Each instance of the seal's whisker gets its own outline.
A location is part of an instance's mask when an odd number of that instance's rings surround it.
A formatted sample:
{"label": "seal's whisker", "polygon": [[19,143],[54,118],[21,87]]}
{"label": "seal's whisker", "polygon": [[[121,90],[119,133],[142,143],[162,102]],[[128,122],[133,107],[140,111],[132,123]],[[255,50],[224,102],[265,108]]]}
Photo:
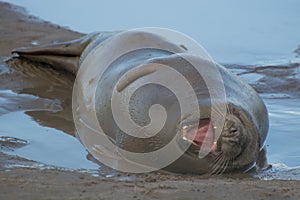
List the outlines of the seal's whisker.
{"label": "seal's whisker", "polygon": [[221,174],[223,170],[223,168],[224,168],[226,164],[226,160],[225,157],[223,157],[222,162],[218,168],[217,172],[215,173],[217,174]]}
{"label": "seal's whisker", "polygon": [[211,165],[211,174],[214,174],[218,167],[222,161],[223,157],[221,151],[213,161]]}
{"label": "seal's whisker", "polygon": [[221,173],[221,174],[225,172],[228,168],[228,167],[230,160],[231,159],[227,159],[223,169]]}
{"label": "seal's whisker", "polygon": [[213,161],[211,165],[215,165],[222,157],[222,153],[221,152],[219,153],[218,154],[214,160]]}
{"label": "seal's whisker", "polygon": [[215,174],[221,174],[225,172],[231,164],[230,163],[234,161],[233,158],[227,159],[226,157],[222,156],[222,160],[215,165],[217,166],[214,166],[213,171],[212,173]]}
{"label": "seal's whisker", "polygon": [[221,152],[220,157],[216,163],[215,162],[213,168],[212,166],[212,170],[211,174],[219,174],[219,172],[224,164],[224,163],[226,160],[222,153]]}
{"label": "seal's whisker", "polygon": [[218,163],[219,161],[215,163],[212,165],[211,172],[211,174],[215,174],[215,172],[218,168]]}
{"label": "seal's whisker", "polygon": [[211,170],[211,174],[216,174],[216,172],[218,169],[218,165],[214,165],[212,169]]}

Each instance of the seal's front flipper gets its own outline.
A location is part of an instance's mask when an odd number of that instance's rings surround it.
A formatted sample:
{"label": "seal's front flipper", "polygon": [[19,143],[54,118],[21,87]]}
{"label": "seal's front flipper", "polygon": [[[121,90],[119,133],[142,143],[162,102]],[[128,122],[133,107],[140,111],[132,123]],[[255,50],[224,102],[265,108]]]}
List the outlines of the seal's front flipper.
{"label": "seal's front flipper", "polygon": [[89,43],[97,37],[100,33],[92,33],[78,39],[70,41],[39,46],[35,47],[27,48],[20,48],[12,50],[12,53],[24,58],[37,62],[49,64],[55,68],[62,69],[66,70],[74,74],[78,71],[79,65],[79,59],[83,51]]}
{"label": "seal's front flipper", "polygon": [[271,166],[273,165],[268,164],[267,159],[266,152],[267,154],[266,149],[266,147],[264,147],[259,153],[256,163],[256,168],[258,171],[262,171],[267,170],[273,167]]}

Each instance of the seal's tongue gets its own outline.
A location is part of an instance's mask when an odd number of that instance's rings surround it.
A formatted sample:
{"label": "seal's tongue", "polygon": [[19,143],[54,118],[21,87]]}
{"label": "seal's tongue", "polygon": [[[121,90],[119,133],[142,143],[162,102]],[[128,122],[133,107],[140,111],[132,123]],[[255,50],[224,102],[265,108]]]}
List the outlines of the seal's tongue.
{"label": "seal's tongue", "polygon": [[201,120],[200,120],[199,124],[188,126],[189,127],[184,127],[183,132],[183,138],[191,142],[195,145],[201,147],[202,150],[211,151],[215,151],[216,149],[216,145],[214,144],[215,136],[214,129],[212,123],[209,119],[203,119]]}

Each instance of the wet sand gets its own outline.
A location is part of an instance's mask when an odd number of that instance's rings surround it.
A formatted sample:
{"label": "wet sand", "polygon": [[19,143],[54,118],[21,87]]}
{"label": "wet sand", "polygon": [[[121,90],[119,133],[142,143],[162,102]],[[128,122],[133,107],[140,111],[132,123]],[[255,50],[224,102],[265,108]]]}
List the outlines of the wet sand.
{"label": "wet sand", "polygon": [[[232,174],[220,176],[176,175],[172,174],[154,173],[139,175],[117,173],[111,177],[103,175],[94,176],[89,173],[65,170],[45,165],[16,156],[0,153],[0,199],[216,199],[300,199],[300,181],[277,180],[267,181],[255,179],[248,175],[243,176]],[[0,109],[0,115],[11,112],[23,111],[33,119],[43,126],[54,127],[71,135],[75,133],[71,110],[71,100],[72,84],[74,77],[67,73],[60,71],[56,71],[48,67],[42,66],[38,67],[34,66],[24,69],[21,65],[31,66],[24,60],[9,60],[11,48],[34,45],[36,43],[48,43],[56,41],[64,41],[79,37],[83,35],[28,15],[21,8],[0,2],[0,91],[11,90],[19,94],[28,94],[37,96],[39,99],[32,100],[24,98],[5,97],[12,102]],[[25,132],[31,130],[19,130]],[[11,148],[19,148],[17,145]]]}

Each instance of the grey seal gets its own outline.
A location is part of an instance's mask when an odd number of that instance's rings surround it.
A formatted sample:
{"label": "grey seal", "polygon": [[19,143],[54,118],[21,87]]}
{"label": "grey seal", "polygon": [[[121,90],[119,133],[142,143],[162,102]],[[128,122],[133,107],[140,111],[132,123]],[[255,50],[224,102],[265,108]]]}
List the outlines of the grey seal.
{"label": "grey seal", "polygon": [[[140,153],[154,151],[169,143],[178,129],[182,129],[179,143],[189,142],[190,146],[184,154],[171,164],[164,170],[180,173],[193,173],[202,174],[206,173],[217,174],[233,171],[248,171],[255,166],[261,170],[269,167],[266,160],[266,150],[264,145],[267,135],[269,126],[267,109],[259,95],[248,84],[219,64],[214,63],[220,72],[226,92],[227,113],[220,137],[216,141],[213,128],[215,122],[210,119],[211,105],[210,96],[205,81],[192,70],[192,65],[178,55],[171,52],[148,48],[134,51],[121,56],[118,60],[111,64],[110,68],[105,72],[107,78],[99,83],[98,91],[98,99],[104,106],[97,107],[97,116],[109,137],[114,138],[119,147],[128,151]],[[175,96],[166,88],[156,85],[146,85],[143,91],[138,91],[131,97],[131,113],[136,123],[142,125],[148,124],[149,118],[147,111],[151,105],[159,103],[166,108],[169,116],[166,125],[160,133],[150,138],[135,138],[122,132],[112,118],[111,107],[111,86],[128,71],[136,65],[156,63],[171,66],[189,79],[192,86],[197,92],[197,96],[201,113],[200,121],[192,121],[183,122],[177,109],[172,108],[178,106]],[[51,65],[55,68],[62,69],[75,74],[79,71],[82,62],[94,48],[119,32],[104,32],[90,34],[76,40],[53,44],[49,44],[36,47],[14,49],[12,53],[22,58]],[[186,47],[176,44],[171,44],[163,40],[144,33],[137,33],[144,39],[149,39],[162,45],[167,45],[176,52],[184,52]],[[204,138],[207,138],[209,154],[202,158],[198,158],[199,151],[204,143]],[[148,73],[143,71],[133,75],[128,79],[133,81]],[[200,64],[207,65],[212,64],[202,59]],[[121,89],[131,83],[124,83]],[[212,77],[215,82],[220,82]]]}

